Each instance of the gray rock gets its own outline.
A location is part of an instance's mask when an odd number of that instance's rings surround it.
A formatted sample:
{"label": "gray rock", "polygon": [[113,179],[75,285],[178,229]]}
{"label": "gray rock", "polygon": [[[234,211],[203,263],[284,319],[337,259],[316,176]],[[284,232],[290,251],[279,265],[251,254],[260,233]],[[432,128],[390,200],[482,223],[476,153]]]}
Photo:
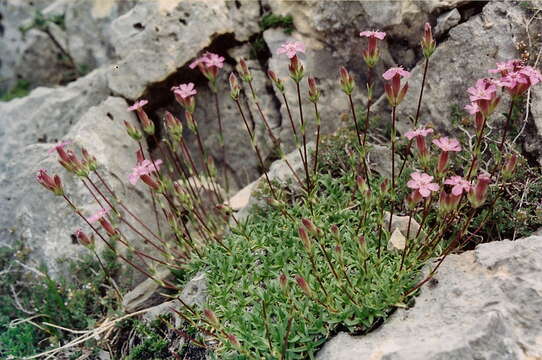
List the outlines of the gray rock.
{"label": "gray rock", "polygon": [[[85,249],[74,241],[72,235],[77,228],[82,228],[89,233],[82,219],[72,212],[65,202],[40,186],[35,179],[35,174],[39,168],[46,168],[50,174],[61,174],[67,194],[86,217],[97,211],[98,207],[94,200],[79,180],[65,172],[58,163],[56,155],[47,153],[53,144],[35,144],[9,153],[9,160],[0,173],[0,196],[4,205],[0,208],[0,243],[8,245],[20,240],[29,251],[29,262],[33,264],[45,263],[54,277],[66,269],[56,261],[65,258],[76,259]],[[108,98],[103,104],[90,108],[64,138],[74,141],[76,149],[83,146],[92,154],[96,156],[100,166],[99,171],[126,206],[152,228],[154,224],[150,202],[141,184],[135,190],[127,187],[126,178],[135,162],[135,152],[138,146],[126,135],[122,120],[136,122],[134,114],[126,111],[127,103],[121,98]],[[149,246],[134,234],[122,227],[129,243],[145,251],[150,251]],[[97,246],[103,247],[101,240],[97,239]]]}
{"label": "gray rock", "polygon": [[0,3],[0,13],[2,16],[0,19],[0,49],[2,49],[0,56],[0,90],[4,91],[14,86],[17,80],[17,75],[15,69],[16,64],[19,60],[25,41],[19,28],[26,21],[35,15],[36,11],[41,10],[48,4],[43,1],[30,2],[21,0],[17,1],[7,0],[2,0]]}
{"label": "gray rock", "polygon": [[[38,88],[32,91],[30,95],[4,103],[0,101],[0,157],[6,159],[13,159],[16,153],[20,152],[24,146],[40,142],[55,142],[67,133],[70,126],[76,123],[79,119],[91,106],[95,106],[107,97],[107,86],[103,71],[97,70],[63,88]],[[0,167],[0,174],[5,167],[5,162],[1,162]]]}
{"label": "gray rock", "polygon": [[414,307],[407,310],[401,309],[394,313],[387,322],[375,331],[363,336],[355,337],[341,333],[328,342],[318,354],[317,359],[333,360],[376,359],[428,359],[537,359],[542,357],[542,326],[540,322],[542,305],[542,263],[539,255],[542,250],[542,236],[533,236],[512,242],[507,240],[479,245],[475,250],[458,255],[449,255],[434,278],[439,282],[431,282],[423,287]]}
{"label": "gray rock", "polygon": [[[179,296],[182,301],[189,306],[203,306],[207,300],[207,281],[205,273],[199,272],[186,284],[180,296]],[[177,299],[165,302],[155,306],[147,311],[142,318],[148,322],[155,320],[162,315],[173,313],[176,327],[180,327],[181,319],[173,310],[181,311],[185,311],[183,308],[184,305]]]}
{"label": "gray rock", "polygon": [[446,33],[450,29],[455,26],[459,23],[461,19],[461,15],[457,9],[453,9],[446,12],[441,15],[437,18],[437,24],[434,31],[434,37],[438,37]]}
{"label": "gray rock", "polygon": [[[408,234],[410,234],[409,238],[414,238],[418,232],[420,227],[419,223],[413,218],[412,219],[410,225],[410,232],[408,223],[409,221],[409,216],[403,216],[394,214],[392,221],[391,228],[392,233],[398,230],[405,236]],[[386,230],[388,229],[390,218],[390,214],[388,211],[384,211],[384,224]],[[423,233],[423,230],[420,232]]]}
{"label": "gray rock", "polygon": [[[112,22],[110,34],[112,45],[121,59],[110,73],[109,82],[112,91],[132,100],[139,98],[144,92],[148,85],[161,81],[185,65],[220,35],[235,34],[241,18],[234,13],[246,11],[247,17],[243,21],[248,24],[257,20],[249,17],[254,14],[254,5],[249,2],[241,2],[238,10],[234,2],[230,3],[223,1],[204,2],[198,1],[171,1],[169,2],[140,2],[128,12]],[[246,33],[241,32],[240,40],[246,40]]]}
{"label": "gray rock", "polygon": [[123,309],[129,313],[137,311],[162,304],[164,297],[160,293],[166,291],[155,280],[170,281],[174,278],[169,270],[163,270],[154,274],[155,279],[148,278],[139,284],[132,290],[127,293],[123,296]]}
{"label": "gray rock", "polygon": [[534,130],[530,135],[529,133],[524,145],[525,150],[534,155],[538,159],[538,163],[542,165],[542,146],[539,145],[542,143],[542,86],[536,86],[531,89],[531,96],[530,111],[534,124]]}
{"label": "gray rock", "polygon": [[66,32],[68,35],[67,48],[74,60],[78,65],[93,69],[100,66],[110,63],[115,57],[114,50],[109,37],[109,33],[112,22],[135,5],[135,1],[99,1],[95,0],[91,1],[76,1],[68,3],[65,10],[65,22]]}

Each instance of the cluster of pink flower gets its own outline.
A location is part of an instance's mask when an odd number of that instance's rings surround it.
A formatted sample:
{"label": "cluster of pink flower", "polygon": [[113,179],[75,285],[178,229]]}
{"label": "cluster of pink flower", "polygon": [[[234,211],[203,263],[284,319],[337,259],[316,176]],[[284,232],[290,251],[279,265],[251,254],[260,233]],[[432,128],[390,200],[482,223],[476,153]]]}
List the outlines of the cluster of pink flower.
{"label": "cluster of pink flower", "polygon": [[[510,94],[514,98],[523,94],[532,86],[537,84],[542,80],[542,76],[539,71],[530,66],[526,66],[519,60],[511,60],[506,62],[498,63],[496,68],[488,70],[490,74],[500,74],[502,78],[498,79],[485,78],[477,80],[475,86],[467,89],[471,103],[465,106],[465,109],[472,115],[487,117],[494,111],[500,100],[496,93],[498,88],[505,88]],[[477,130],[480,130],[480,120],[477,121]]]}
{"label": "cluster of pink flower", "polygon": [[[443,181],[443,184],[452,186],[450,194],[443,190],[440,195],[440,205],[442,210],[447,211],[453,210],[458,204],[463,194],[467,194],[470,201],[473,207],[479,207],[484,203],[487,193],[487,187],[490,181],[489,175],[485,174],[481,174],[478,178],[478,182],[474,185],[469,181],[460,176],[455,175]],[[438,191],[440,187],[437,183],[433,182],[434,177],[428,174],[417,171],[411,174],[411,180],[407,182],[407,187],[413,190],[407,199],[407,203],[411,208],[424,198],[430,197],[432,192]],[[437,139],[433,139],[432,143],[440,149],[439,160],[436,169],[436,174],[440,177],[445,175],[449,158],[449,152],[460,152],[462,149],[459,141],[454,138],[442,137]],[[426,144],[425,137],[432,133],[434,129],[422,127],[418,129],[409,131],[405,135],[410,141],[415,138],[420,162],[424,168],[428,167],[430,155]]]}

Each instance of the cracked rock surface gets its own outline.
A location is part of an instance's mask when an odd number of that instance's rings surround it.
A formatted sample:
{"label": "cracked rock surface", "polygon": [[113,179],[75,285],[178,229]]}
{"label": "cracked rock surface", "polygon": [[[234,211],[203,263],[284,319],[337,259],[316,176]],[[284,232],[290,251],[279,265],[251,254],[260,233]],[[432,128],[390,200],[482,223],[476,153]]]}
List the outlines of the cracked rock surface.
{"label": "cracked rock surface", "polygon": [[519,240],[495,242],[480,245],[474,250],[458,255],[452,255],[447,258],[432,281],[423,286],[413,308],[406,310],[397,310],[382,327],[364,336],[355,337],[342,332],[329,341],[318,354],[317,359],[322,360],[412,360],[423,359],[430,360],[459,359],[463,360],[486,359],[534,360],[542,358],[542,260],[540,256],[542,249],[542,236],[533,236]]}

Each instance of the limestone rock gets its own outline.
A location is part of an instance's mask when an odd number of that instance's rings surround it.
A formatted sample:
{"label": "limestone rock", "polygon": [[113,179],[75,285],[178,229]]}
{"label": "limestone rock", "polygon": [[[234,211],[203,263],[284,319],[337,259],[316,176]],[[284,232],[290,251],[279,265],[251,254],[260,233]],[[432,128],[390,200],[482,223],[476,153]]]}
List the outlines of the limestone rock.
{"label": "limestone rock", "polygon": [[0,58],[0,90],[3,91],[7,90],[14,86],[17,80],[17,75],[15,67],[20,58],[22,49],[25,45],[25,40],[19,28],[26,21],[35,15],[36,11],[41,10],[48,4],[42,1],[31,2],[22,0],[15,1],[9,0],[2,0],[0,3],[0,14],[3,14],[0,18],[0,47],[1,51]]}
{"label": "limestone rock", "polygon": [[78,66],[83,66],[87,68],[93,69],[102,65],[109,64],[115,57],[114,50],[110,42],[109,33],[112,22],[135,5],[135,1],[116,1],[88,0],[86,1],[73,1],[68,3],[65,10],[65,25],[68,36],[67,49]]}
{"label": "limestone rock", "polygon": [[[38,143],[55,142],[66,134],[70,126],[76,123],[79,119],[89,108],[98,104],[107,97],[107,86],[103,71],[97,70],[63,88],[39,88],[34,90],[28,96],[5,103],[0,103],[0,157],[9,161],[26,145]],[[0,162],[0,173],[5,167],[5,162]]]}
{"label": "limestone rock", "polygon": [[[67,195],[85,215],[89,216],[98,210],[98,205],[78,179],[69,174],[58,164],[56,154],[47,154],[53,144],[47,143],[26,146],[10,152],[9,159],[0,172],[0,197],[4,206],[0,207],[0,243],[8,245],[20,240],[30,252],[29,261],[34,264],[45,263],[54,277],[65,269],[56,260],[67,258],[76,260],[81,252],[87,250],[74,241],[73,234],[77,228],[82,228],[87,232],[91,231],[84,226],[84,221],[71,211],[62,198],[56,197],[38,184],[34,178],[38,169],[43,168],[48,170],[50,174],[59,174],[62,178]],[[89,109],[86,113],[64,138],[74,142],[76,148],[84,146],[91,154],[95,155],[100,166],[99,171],[126,206],[152,228],[153,218],[148,193],[139,189],[128,188],[126,178],[135,163],[135,154],[138,145],[126,135],[122,120],[136,122],[134,114],[126,111],[127,103],[121,98],[108,98],[104,103]],[[128,231],[124,231],[128,241],[146,251],[150,251],[140,238]],[[97,246],[103,246],[101,240],[97,239]],[[51,116],[44,111],[44,117]]]}
{"label": "limestone rock", "polygon": [[421,293],[416,299],[416,305],[409,310],[399,309],[378,329],[364,336],[355,337],[341,333],[329,341],[318,354],[317,359],[326,360],[389,359],[405,360],[424,359],[430,360],[443,359],[537,359],[542,357],[542,326],[540,322],[542,303],[542,263],[539,255],[542,250],[542,236],[533,236],[515,241],[504,241],[481,244],[474,250],[458,255],[450,255],[439,269],[433,281],[422,287]]}
{"label": "limestone rock", "polygon": [[388,244],[387,249],[392,252],[395,251],[402,251],[405,249],[406,243],[406,239],[399,229],[400,228],[395,228],[390,237]]}
{"label": "limestone rock", "polygon": [[542,142],[542,88],[539,86],[534,86],[531,91],[531,97],[530,110],[531,114],[534,124],[534,131],[530,134],[528,136],[524,145],[525,146],[525,150],[534,155],[534,157],[538,159],[538,163],[542,165],[542,146],[540,145]]}
{"label": "limestone rock", "polygon": [[[160,293],[165,290],[153,279],[146,279],[130,291],[123,296],[123,307],[125,311],[129,313],[133,312],[161,304],[164,298]],[[154,275],[156,279],[164,281],[171,281],[173,277],[169,270],[162,270]]]}
{"label": "limestone rock", "polygon": [[458,10],[454,8],[451,10],[444,13],[437,18],[437,24],[434,31],[434,37],[438,37],[444,34],[451,28],[457,25],[461,21],[461,16]]}
{"label": "limestone rock", "polygon": [[[409,238],[415,237],[419,230],[420,226],[416,220],[413,217],[410,224],[410,232],[409,229],[409,216],[403,216],[394,214],[392,221],[391,228],[392,233],[398,230],[405,236],[410,233]],[[385,228],[387,231],[389,224],[390,218],[390,214],[388,211],[384,211],[384,220]]]}
{"label": "limestone rock", "polygon": [[[246,8],[246,17],[241,16],[246,24],[257,20],[249,18],[256,8],[249,1],[239,2],[239,10],[235,2],[227,3],[223,1],[184,1],[174,0],[157,2],[138,2],[135,7],[112,22],[110,34],[114,50],[121,60],[112,69],[109,79],[111,89],[122,96],[134,100],[142,95],[149,84],[160,82],[196,57],[201,50],[210,45],[212,41],[221,35],[236,34],[240,17],[231,12],[243,12]],[[246,40],[246,33],[241,32],[240,40]]]}
{"label": "limestone rock", "polygon": [[[203,306],[207,299],[207,280],[204,272],[199,272],[186,284],[180,296],[180,297],[184,303],[190,306]],[[144,320],[149,322],[155,320],[158,316],[173,313],[175,318],[175,323],[176,327],[180,327],[181,318],[173,312],[172,309],[183,311],[183,304],[177,299],[174,300],[165,302],[155,306],[143,315]]]}

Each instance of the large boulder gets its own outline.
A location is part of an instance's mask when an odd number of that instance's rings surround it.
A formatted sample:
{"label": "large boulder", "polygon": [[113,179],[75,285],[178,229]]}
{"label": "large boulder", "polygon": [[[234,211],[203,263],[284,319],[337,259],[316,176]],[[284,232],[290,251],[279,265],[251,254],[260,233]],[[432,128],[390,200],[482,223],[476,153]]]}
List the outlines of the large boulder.
{"label": "large boulder", "polygon": [[113,1],[88,0],[84,1],[76,1],[68,2],[65,11],[65,25],[67,36],[67,49],[70,54],[78,66],[92,69],[110,63],[115,57],[114,49],[110,41],[109,33],[112,22],[132,8],[136,3],[136,1]]}
{"label": "large boulder", "polygon": [[532,236],[521,240],[496,242],[479,245],[475,250],[458,255],[450,255],[439,269],[434,279],[424,285],[414,307],[408,310],[400,309],[377,330],[364,336],[354,337],[342,332],[329,341],[318,354],[317,359],[326,360],[383,359],[408,360],[423,359],[431,360],[442,359],[538,359],[542,357],[542,280],[542,262],[539,255],[542,250],[542,236]]}
{"label": "large boulder", "polygon": [[[65,87],[51,88],[38,88],[32,91],[30,95],[7,102],[0,102],[0,157],[9,161],[14,160],[15,154],[19,154],[24,146],[37,143],[52,143],[62,138],[90,107],[98,104],[107,97],[107,85],[103,70],[97,70]],[[4,171],[7,162],[0,162],[0,174]]]}
{"label": "large boulder", "polygon": [[[134,100],[140,97],[145,91],[148,85],[162,81],[195,58],[200,51],[208,46],[221,35],[230,35],[230,43],[237,35],[240,21],[245,29],[257,28],[258,3],[248,1],[206,1],[178,1],[156,2],[152,1],[140,2],[128,12],[112,22],[110,34],[112,44],[120,60],[109,75],[109,83],[112,91],[126,98]],[[241,30],[238,40],[248,40],[247,31]]]}
{"label": "large boulder", "polygon": [[[0,174],[0,195],[3,205],[0,209],[0,244],[10,246],[19,240],[29,253],[29,264],[45,264],[54,276],[60,274],[66,269],[56,261],[65,258],[76,259],[85,249],[75,241],[73,234],[77,228],[82,228],[88,233],[92,232],[85,224],[69,207],[61,197],[57,197],[40,186],[34,178],[38,169],[43,168],[48,170],[50,174],[59,174],[62,178],[67,194],[85,216],[90,216],[100,208],[80,180],[72,175],[68,175],[58,163],[56,154],[47,154],[53,144],[47,143],[22,147],[10,154],[10,159]],[[130,210],[152,228],[154,223],[152,208],[146,189],[140,184],[135,189],[128,185],[126,179],[135,163],[135,155],[138,145],[126,135],[123,120],[129,121],[135,124],[135,115],[126,111],[127,105],[126,101],[120,98],[110,97],[98,106],[90,108],[63,138],[74,142],[74,148],[85,147],[90,153],[95,155],[100,166],[99,171],[117,195]],[[150,246],[123,225],[122,229],[128,240],[137,248],[148,251]],[[137,225],[135,221],[125,214],[132,224]],[[97,245],[103,248],[101,240],[97,239]],[[101,192],[108,193],[101,185]]]}

